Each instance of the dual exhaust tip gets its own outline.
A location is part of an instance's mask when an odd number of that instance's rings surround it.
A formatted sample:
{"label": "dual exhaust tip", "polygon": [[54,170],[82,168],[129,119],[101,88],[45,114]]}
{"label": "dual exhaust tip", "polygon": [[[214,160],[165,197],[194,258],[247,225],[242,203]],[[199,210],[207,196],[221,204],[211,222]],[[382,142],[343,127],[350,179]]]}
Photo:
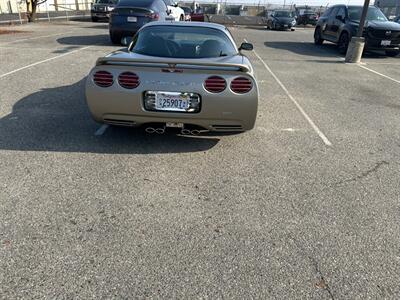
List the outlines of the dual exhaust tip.
{"label": "dual exhaust tip", "polygon": [[[150,127],[146,127],[144,131],[150,134],[157,133],[155,134],[160,134],[160,135],[165,133],[165,126],[163,127],[156,127],[158,128]],[[204,130],[194,129],[191,130],[183,128],[181,131],[181,134],[184,135],[198,135],[203,132],[208,132],[208,130]]]}

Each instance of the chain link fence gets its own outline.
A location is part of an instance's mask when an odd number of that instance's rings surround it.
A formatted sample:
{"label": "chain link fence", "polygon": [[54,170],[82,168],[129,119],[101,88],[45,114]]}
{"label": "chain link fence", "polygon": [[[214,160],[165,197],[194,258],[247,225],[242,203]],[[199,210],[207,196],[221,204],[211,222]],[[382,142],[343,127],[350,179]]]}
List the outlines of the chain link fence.
{"label": "chain link fence", "polygon": [[[39,5],[36,14],[36,19],[40,21],[47,21],[49,22],[57,20],[71,20],[90,19],[90,13],[91,3],[87,0],[83,2],[74,1],[73,3],[67,3],[67,0],[47,2],[47,1]],[[20,24],[27,23],[28,21],[25,1],[0,0],[0,24]]]}

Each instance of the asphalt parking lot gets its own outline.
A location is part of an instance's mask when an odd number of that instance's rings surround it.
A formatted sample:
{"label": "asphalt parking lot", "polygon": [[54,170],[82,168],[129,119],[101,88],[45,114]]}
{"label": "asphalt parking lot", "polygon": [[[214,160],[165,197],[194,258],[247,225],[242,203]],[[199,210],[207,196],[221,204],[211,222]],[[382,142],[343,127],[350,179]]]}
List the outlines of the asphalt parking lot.
{"label": "asphalt parking lot", "polygon": [[199,137],[185,137],[173,134],[149,135],[140,130],[100,126],[91,120],[84,98],[84,78],[99,56],[120,48],[109,44],[107,25],[82,22],[65,22],[50,25],[43,23],[14,28],[25,32],[0,35],[0,267],[0,294],[3,299],[24,298],[115,298],[120,299],[145,298],[375,299],[400,299],[400,246],[400,188],[400,57],[391,58],[375,53],[366,55],[361,65],[346,64],[333,45],[315,46],[312,42],[312,29],[300,29],[294,32],[267,31],[261,28],[233,27],[231,31],[238,44],[245,39],[255,45],[255,51],[247,53],[255,68],[261,96],[256,129],[237,135],[207,135]]}

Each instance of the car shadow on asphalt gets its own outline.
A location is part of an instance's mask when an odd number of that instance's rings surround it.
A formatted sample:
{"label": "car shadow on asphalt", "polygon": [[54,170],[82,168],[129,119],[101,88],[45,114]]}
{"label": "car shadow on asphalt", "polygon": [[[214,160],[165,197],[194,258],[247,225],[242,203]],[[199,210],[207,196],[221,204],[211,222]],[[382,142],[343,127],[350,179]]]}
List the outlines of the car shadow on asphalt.
{"label": "car shadow on asphalt", "polygon": [[334,44],[328,44],[320,46],[315,45],[310,42],[305,42],[283,41],[275,41],[273,42],[264,42],[264,45],[267,47],[273,48],[281,50],[286,50],[294,53],[300,55],[308,56],[323,57],[332,57],[330,58],[337,57],[339,54],[337,48]]}
{"label": "car shadow on asphalt", "polygon": [[[312,42],[303,42],[281,41],[276,42],[266,42],[263,44],[267,47],[283,50],[289,51],[299,55],[319,57],[333,58],[342,57],[346,57],[343,55],[338,52],[337,45],[332,43],[326,42],[321,45],[316,45]],[[363,54],[363,58],[372,58],[383,59],[387,58],[384,52],[374,51],[365,51]]]}
{"label": "car shadow on asphalt", "polygon": [[104,46],[109,46],[116,47],[111,42],[108,34],[101,34],[99,35],[94,35],[74,36],[70,36],[58,38],[57,41],[59,44],[66,45],[87,46],[93,45]]}
{"label": "car shadow on asphalt", "polygon": [[171,133],[162,135],[145,133],[142,128],[109,127],[104,134],[100,136],[94,135],[100,126],[91,119],[84,97],[85,78],[74,84],[55,88],[43,89],[21,99],[14,105],[10,114],[0,118],[0,150],[35,151],[76,152],[92,153],[121,154],[180,153],[206,151],[212,148],[219,142],[219,138],[214,136],[183,136]]}

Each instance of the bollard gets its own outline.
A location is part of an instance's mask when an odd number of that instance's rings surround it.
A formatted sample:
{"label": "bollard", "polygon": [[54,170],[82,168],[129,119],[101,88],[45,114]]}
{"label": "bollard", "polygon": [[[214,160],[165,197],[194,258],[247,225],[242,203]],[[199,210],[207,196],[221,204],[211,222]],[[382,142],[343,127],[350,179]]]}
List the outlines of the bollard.
{"label": "bollard", "polygon": [[346,55],[345,62],[348,63],[359,63],[361,60],[362,55],[365,43],[365,39],[362,37],[352,37],[351,41],[350,41]]}

